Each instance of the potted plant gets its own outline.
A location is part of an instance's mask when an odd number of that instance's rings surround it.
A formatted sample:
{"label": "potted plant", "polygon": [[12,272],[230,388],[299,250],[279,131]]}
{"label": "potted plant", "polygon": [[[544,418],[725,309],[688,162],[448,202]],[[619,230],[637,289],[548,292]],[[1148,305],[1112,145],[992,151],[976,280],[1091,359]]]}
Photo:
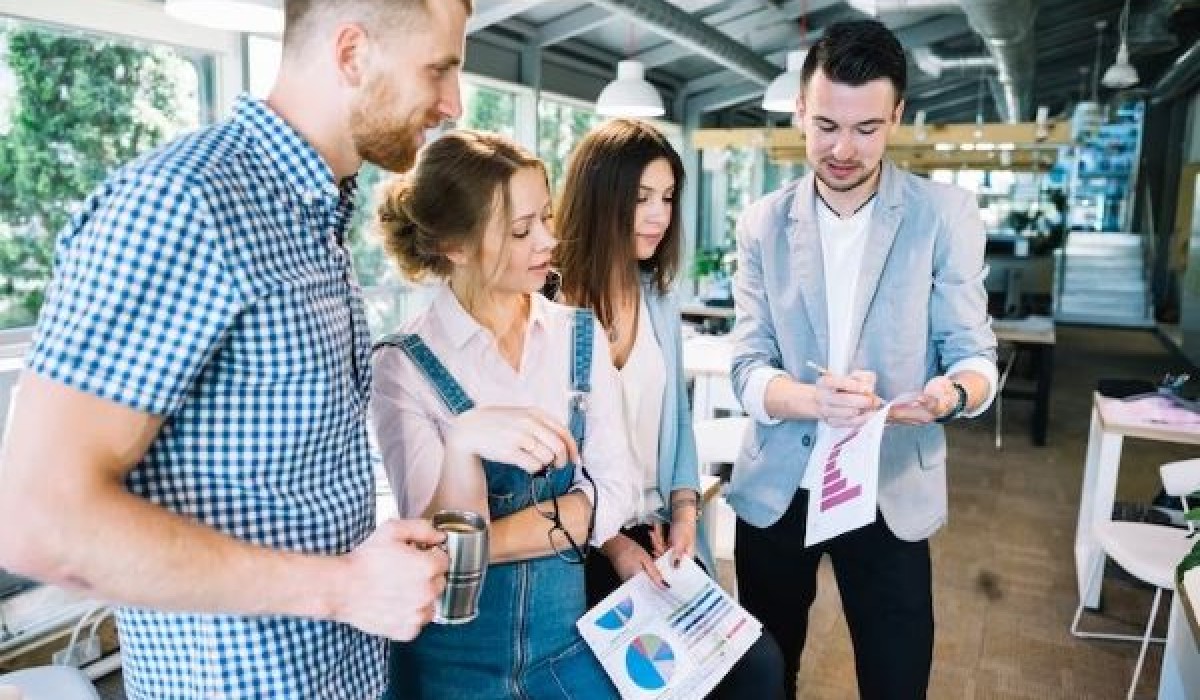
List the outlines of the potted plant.
{"label": "potted plant", "polygon": [[[1194,568],[1200,567],[1200,538],[1197,539],[1190,553],[1186,555],[1177,567],[1176,576],[1177,583],[1181,585],[1185,573]],[[1184,518],[1192,523],[1194,528],[1200,528],[1200,506],[1190,508],[1184,515]],[[1200,491],[1189,495],[1188,502],[1193,503],[1200,503]]]}

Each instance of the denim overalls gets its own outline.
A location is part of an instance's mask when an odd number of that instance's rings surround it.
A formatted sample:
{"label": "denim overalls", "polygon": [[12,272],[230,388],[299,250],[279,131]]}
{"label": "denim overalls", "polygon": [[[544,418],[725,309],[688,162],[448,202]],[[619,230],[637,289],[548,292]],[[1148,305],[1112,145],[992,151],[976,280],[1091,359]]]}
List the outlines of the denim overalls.
{"label": "denim overalls", "polygon": [[[562,699],[586,700],[618,697],[615,688],[573,624],[586,610],[583,566],[550,556],[488,566],[479,607],[479,617],[463,625],[428,625],[411,644],[391,644],[388,700],[447,700],[458,698],[477,700],[512,698],[523,700]],[[456,415],[472,408],[475,404],[418,335],[388,336],[378,343],[401,348],[433,386],[451,413]],[[582,450],[585,422],[583,399],[590,390],[594,319],[589,311],[577,310],[574,317],[570,431]],[[484,460],[491,520],[497,520],[532,505],[530,475],[523,469],[512,465]],[[573,485],[575,468],[551,469],[538,496],[538,502],[566,493]]]}

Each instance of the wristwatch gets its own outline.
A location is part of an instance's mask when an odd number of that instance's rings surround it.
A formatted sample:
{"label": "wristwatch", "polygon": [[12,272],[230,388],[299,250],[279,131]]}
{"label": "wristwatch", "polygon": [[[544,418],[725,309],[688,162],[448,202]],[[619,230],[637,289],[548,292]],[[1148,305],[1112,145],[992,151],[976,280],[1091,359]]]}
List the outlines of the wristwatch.
{"label": "wristwatch", "polygon": [[945,424],[960,417],[965,411],[968,399],[968,394],[965,388],[961,383],[952,380],[951,383],[957,394],[957,400],[955,406],[946,414],[935,419],[937,423]]}

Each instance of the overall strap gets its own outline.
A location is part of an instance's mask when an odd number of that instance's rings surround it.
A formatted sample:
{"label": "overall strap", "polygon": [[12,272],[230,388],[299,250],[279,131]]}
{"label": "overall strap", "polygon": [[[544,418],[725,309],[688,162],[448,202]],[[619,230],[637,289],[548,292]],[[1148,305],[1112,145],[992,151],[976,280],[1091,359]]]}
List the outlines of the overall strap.
{"label": "overall strap", "polygon": [[474,402],[418,334],[388,334],[375,343],[373,351],[385,346],[396,347],[402,350],[411,360],[431,384],[451,414],[457,415],[471,409],[475,406]]}
{"label": "overall strap", "polygon": [[573,391],[588,394],[591,389],[591,373],[592,351],[594,344],[594,317],[592,311],[585,309],[575,309],[574,314],[572,375],[571,379]]}
{"label": "overall strap", "polygon": [[591,389],[591,375],[592,351],[594,344],[594,317],[591,311],[586,309],[575,309],[572,338],[571,380],[572,392],[569,407],[569,429],[581,450],[586,434],[586,398]]}

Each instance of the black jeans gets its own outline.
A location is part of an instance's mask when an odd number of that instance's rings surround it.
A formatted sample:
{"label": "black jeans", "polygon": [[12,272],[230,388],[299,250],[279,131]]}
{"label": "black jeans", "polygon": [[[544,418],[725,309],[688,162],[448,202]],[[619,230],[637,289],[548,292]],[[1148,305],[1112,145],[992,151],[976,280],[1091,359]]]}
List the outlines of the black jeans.
{"label": "black jeans", "polygon": [[[779,648],[764,625],[761,636],[714,689],[709,697],[719,700],[780,700],[784,699],[784,662]],[[605,555],[598,550],[592,550],[586,560],[585,575],[589,608],[594,606],[621,584],[621,580]],[[652,549],[648,525],[623,529],[623,533],[638,543],[648,552]],[[664,538],[669,532],[669,526],[664,526]],[[704,564],[697,558],[697,562],[704,569]]]}
{"label": "black jeans", "polygon": [[758,528],[738,519],[736,533],[736,566],[741,603],[771,631],[784,654],[788,697],[795,698],[800,657],[804,647],[810,606],[816,594],[818,564],[823,554],[830,554],[854,650],[859,692],[862,699],[917,700],[926,696],[932,658],[934,631],[930,556],[928,541],[908,542],[896,538],[878,513],[875,523],[807,549],[804,545],[808,492],[799,489],[781,520],[766,528]]}

